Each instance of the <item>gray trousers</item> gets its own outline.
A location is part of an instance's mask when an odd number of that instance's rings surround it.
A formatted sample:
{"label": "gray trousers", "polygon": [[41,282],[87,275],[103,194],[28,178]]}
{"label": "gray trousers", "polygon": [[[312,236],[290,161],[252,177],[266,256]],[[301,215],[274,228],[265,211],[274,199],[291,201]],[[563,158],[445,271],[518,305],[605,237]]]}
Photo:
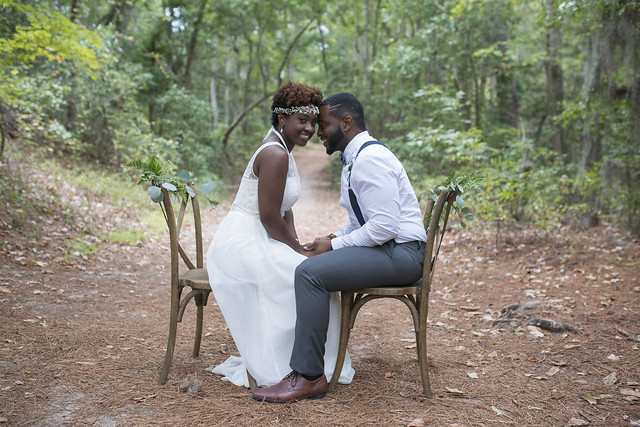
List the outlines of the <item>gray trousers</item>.
{"label": "gray trousers", "polygon": [[295,291],[297,315],[294,345],[290,362],[290,367],[297,372],[309,376],[321,375],[324,371],[324,354],[328,328],[330,292],[354,290],[369,287],[388,285],[405,285],[418,280],[422,274],[425,244],[420,242],[397,243],[393,240],[380,246],[372,247],[347,247],[331,251],[306,259],[295,270]]}

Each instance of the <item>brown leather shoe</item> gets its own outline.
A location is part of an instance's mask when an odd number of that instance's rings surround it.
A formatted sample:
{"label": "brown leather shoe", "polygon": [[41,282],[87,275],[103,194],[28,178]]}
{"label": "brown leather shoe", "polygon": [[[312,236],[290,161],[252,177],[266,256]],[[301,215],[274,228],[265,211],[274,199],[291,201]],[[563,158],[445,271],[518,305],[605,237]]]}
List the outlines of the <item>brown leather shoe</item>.
{"label": "brown leather shoe", "polygon": [[257,400],[272,403],[292,403],[304,399],[318,399],[326,396],[326,391],[328,387],[326,376],[324,374],[315,381],[308,381],[303,376],[292,370],[280,383],[267,387],[258,389],[253,392],[252,397]]}

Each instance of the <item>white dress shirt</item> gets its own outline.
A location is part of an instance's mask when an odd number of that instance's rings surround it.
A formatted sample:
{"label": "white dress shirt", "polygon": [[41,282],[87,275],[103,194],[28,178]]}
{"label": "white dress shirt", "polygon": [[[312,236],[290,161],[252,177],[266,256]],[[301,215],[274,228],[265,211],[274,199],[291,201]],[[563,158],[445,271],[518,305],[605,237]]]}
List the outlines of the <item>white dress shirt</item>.
{"label": "white dress shirt", "polygon": [[[344,227],[335,232],[336,238],[332,239],[331,244],[333,249],[351,246],[360,246],[369,247],[381,245],[393,239],[398,243],[414,241],[427,241],[418,200],[407,175],[401,163],[389,149],[379,144],[369,145],[358,154],[359,150],[364,143],[374,140],[366,130],[351,140],[345,149],[343,154],[347,164],[343,168],[341,179],[341,195],[339,204],[348,211],[349,221]],[[366,223],[361,227],[351,205],[348,192],[349,165],[352,161],[351,186],[356,196]]]}

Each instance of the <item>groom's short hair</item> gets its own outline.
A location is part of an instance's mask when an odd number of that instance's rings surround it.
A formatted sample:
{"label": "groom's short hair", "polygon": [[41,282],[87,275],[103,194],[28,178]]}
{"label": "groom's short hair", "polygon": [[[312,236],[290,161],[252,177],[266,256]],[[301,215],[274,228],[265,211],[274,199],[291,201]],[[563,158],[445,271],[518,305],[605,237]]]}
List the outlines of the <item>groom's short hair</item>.
{"label": "groom's short hair", "polygon": [[356,126],[362,130],[366,130],[364,111],[362,104],[355,96],[349,93],[339,93],[331,96],[322,101],[321,105],[329,105],[329,114],[334,117],[340,120],[349,114],[353,119]]}

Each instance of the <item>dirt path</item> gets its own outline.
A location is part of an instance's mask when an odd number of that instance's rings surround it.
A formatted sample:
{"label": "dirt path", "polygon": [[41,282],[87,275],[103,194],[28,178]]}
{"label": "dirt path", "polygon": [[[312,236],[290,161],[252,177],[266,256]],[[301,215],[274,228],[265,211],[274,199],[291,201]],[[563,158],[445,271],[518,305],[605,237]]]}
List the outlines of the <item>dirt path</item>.
{"label": "dirt path", "polygon": [[[232,355],[235,347],[213,298],[205,310],[205,331],[200,358],[191,358],[194,310],[188,309],[179,330],[174,362],[166,385],[156,385],[166,342],[168,305],[168,251],[164,238],[139,246],[104,245],[99,257],[66,259],[66,243],[80,239],[100,243],[99,233],[109,227],[121,227],[131,220],[126,211],[96,207],[98,201],[52,177],[36,176],[32,180],[45,182],[76,210],[71,226],[60,208],[42,215],[28,231],[16,231],[0,221],[0,424],[45,426],[68,425],[126,426],[135,425],[423,425],[449,426],[512,425],[637,425],[640,421],[640,265],[638,240],[607,226],[586,230],[561,230],[556,234],[513,228],[500,234],[501,247],[495,248],[496,235],[474,223],[470,231],[450,230],[442,249],[430,304],[429,351],[434,398],[428,399],[421,395],[410,317],[405,306],[397,302],[373,302],[361,310],[349,344],[356,376],[352,385],[342,386],[322,400],[286,405],[261,404],[250,399],[248,391],[225,382],[205,370]],[[346,220],[322,168],[327,159],[320,145],[295,152],[305,192],[294,210],[302,241],[334,229]],[[577,326],[578,332],[552,332],[527,325],[532,317],[550,318]],[[504,306],[519,302],[536,303],[510,322],[496,323]],[[227,201],[204,213],[206,230],[211,235],[231,203]],[[186,380],[201,384],[194,393],[180,391],[180,384]]]}

